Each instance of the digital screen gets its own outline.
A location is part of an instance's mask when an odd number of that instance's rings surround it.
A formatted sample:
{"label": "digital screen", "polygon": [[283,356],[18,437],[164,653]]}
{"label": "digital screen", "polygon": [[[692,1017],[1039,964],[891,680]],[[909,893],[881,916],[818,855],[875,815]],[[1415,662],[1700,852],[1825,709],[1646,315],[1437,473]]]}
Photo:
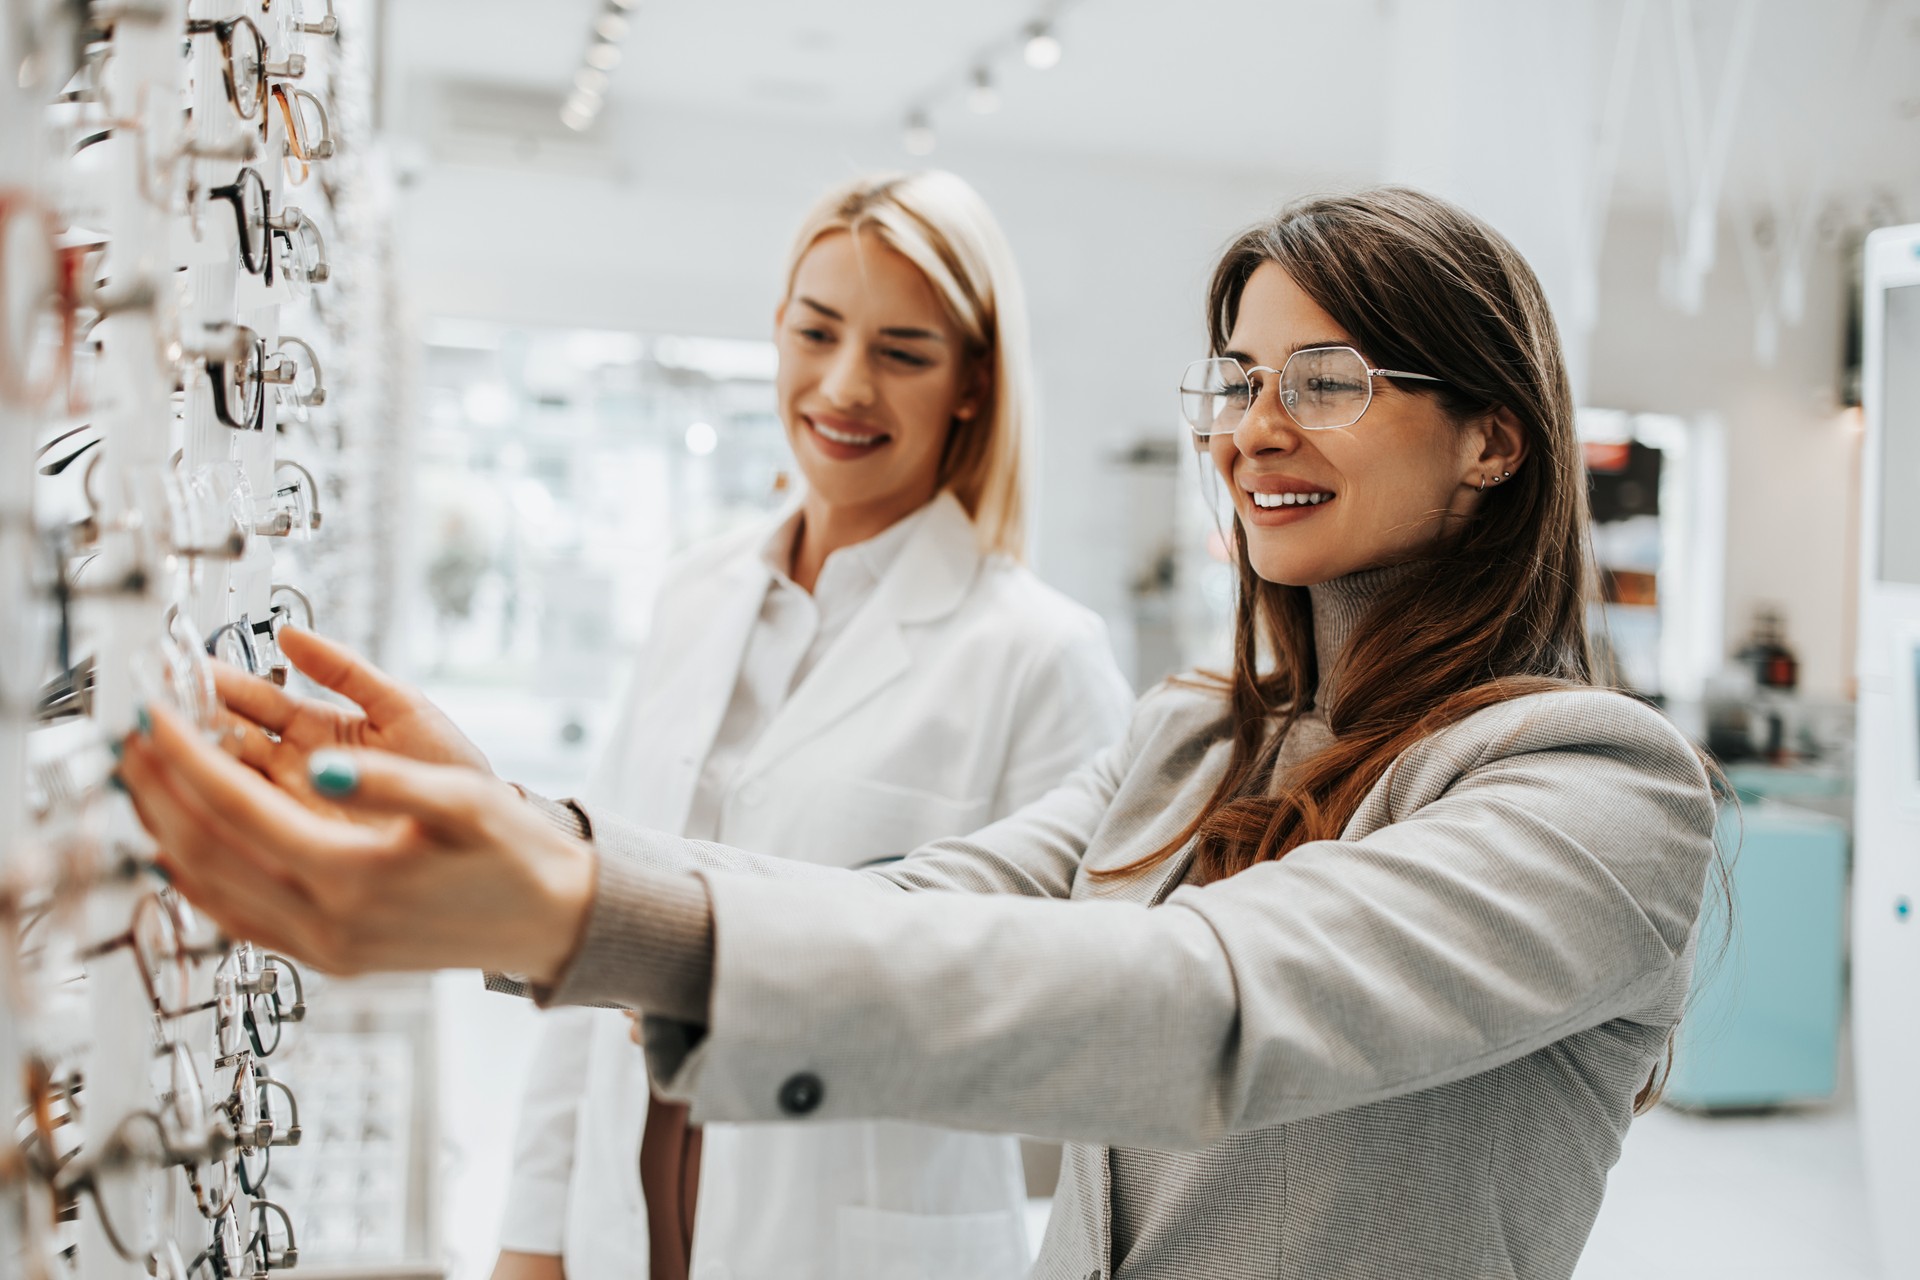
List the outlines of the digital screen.
{"label": "digital screen", "polygon": [[1880,581],[1920,586],[1920,502],[1915,490],[1920,487],[1920,285],[1906,285],[1886,290],[1881,404],[1882,442],[1880,476]]}

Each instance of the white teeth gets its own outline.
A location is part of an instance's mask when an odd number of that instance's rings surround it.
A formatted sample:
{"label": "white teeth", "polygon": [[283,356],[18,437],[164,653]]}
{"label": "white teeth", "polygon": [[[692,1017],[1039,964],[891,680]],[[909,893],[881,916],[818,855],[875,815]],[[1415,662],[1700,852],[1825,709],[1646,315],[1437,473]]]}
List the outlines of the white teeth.
{"label": "white teeth", "polygon": [[886,438],[884,434],[870,435],[857,435],[835,430],[816,420],[812,424],[816,431],[830,441],[852,446],[864,446],[876,443]]}
{"label": "white teeth", "polygon": [[1333,493],[1319,492],[1310,494],[1300,493],[1269,494],[1255,492],[1251,495],[1256,506],[1265,509],[1277,508],[1285,506],[1318,505],[1333,498]]}

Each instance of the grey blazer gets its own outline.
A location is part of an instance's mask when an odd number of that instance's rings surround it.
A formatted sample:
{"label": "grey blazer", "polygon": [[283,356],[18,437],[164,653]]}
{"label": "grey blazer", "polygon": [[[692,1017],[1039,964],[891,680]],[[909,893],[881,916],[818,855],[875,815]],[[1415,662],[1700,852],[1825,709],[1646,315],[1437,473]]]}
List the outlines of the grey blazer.
{"label": "grey blazer", "polygon": [[[969,837],[938,842],[887,869],[845,873],[682,840],[581,811],[601,852],[598,894],[579,953],[551,999],[646,1004],[635,950],[663,896],[697,871],[713,904],[710,1027],[647,1018],[648,1061],[663,1094],[692,1101],[696,1120],[754,1121],[876,1117],[1058,1137],[1071,1143],[1036,1277],[1566,1278],[1585,1242],[1640,1089],[1685,1001],[1715,812],[1708,781],[1685,739],[1651,708],[1602,690],[1531,695],[1481,712],[1406,751],[1367,796],[1343,834],[1204,887],[1184,885],[1186,856],[1134,877],[1095,879],[1088,870],[1126,865],[1174,837],[1210,795],[1228,756],[1221,698],[1169,685],[1139,703],[1126,739],[1034,805]],[[1116,1212],[1129,1227],[1126,1257],[1111,1258]]]}

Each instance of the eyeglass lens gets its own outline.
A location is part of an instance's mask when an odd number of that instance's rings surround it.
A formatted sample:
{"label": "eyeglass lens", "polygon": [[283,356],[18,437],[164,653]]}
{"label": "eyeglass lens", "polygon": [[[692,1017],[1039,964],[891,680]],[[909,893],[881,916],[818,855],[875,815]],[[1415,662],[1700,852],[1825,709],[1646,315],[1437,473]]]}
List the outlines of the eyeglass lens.
{"label": "eyeglass lens", "polygon": [[263,73],[264,53],[259,32],[250,19],[234,23],[227,38],[228,46],[229,73],[232,78],[234,107],[242,119],[253,119],[258,112],[264,77]]}
{"label": "eyeglass lens", "polygon": [[[1307,348],[1292,355],[1278,374],[1278,399],[1294,423],[1307,430],[1335,429],[1353,425],[1365,412],[1372,397],[1372,379],[1364,359],[1350,347]],[[1196,361],[1182,378],[1182,409],[1189,426],[1200,436],[1234,432],[1275,373],[1266,369],[1248,370],[1231,357]]]}

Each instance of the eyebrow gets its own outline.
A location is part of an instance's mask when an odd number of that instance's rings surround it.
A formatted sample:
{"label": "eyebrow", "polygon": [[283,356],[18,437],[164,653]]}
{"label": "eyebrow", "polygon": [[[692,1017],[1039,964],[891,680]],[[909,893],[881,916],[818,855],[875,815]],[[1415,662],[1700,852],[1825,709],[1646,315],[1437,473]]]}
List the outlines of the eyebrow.
{"label": "eyebrow", "polygon": [[[947,341],[946,335],[936,330],[907,326],[891,326],[880,329],[882,336],[898,339],[919,340],[943,343]],[[827,318],[844,323],[846,318],[839,312],[809,297],[798,295],[795,300]]]}
{"label": "eyebrow", "polygon": [[[1286,353],[1289,357],[1303,350],[1326,347],[1345,347],[1357,350],[1353,342],[1347,339],[1335,337],[1301,341],[1291,345]],[[1245,352],[1230,349],[1222,353],[1222,357],[1235,359],[1245,364],[1258,366],[1258,361]]]}

